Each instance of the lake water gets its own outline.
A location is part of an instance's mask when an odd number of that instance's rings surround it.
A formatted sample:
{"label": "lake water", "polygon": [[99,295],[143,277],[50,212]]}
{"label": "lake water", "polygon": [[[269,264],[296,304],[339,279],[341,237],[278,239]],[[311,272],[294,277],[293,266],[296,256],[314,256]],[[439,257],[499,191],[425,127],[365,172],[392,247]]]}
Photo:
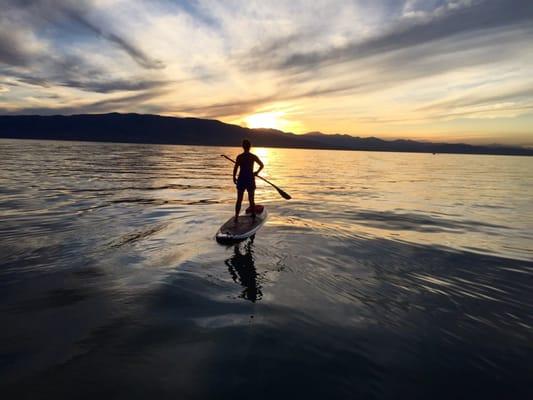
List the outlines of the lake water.
{"label": "lake water", "polygon": [[237,156],[239,148],[0,140],[0,391],[9,398],[88,398],[257,399],[304,398],[388,399],[399,398],[533,398],[533,158],[520,157],[328,151],[288,149],[252,149],[265,161],[264,175],[294,197],[288,202],[269,186],[258,181],[257,201],[269,207],[269,220],[253,239],[234,246],[221,246],[213,239],[218,227],[232,215],[235,192],[231,179],[232,165],[219,155]]}

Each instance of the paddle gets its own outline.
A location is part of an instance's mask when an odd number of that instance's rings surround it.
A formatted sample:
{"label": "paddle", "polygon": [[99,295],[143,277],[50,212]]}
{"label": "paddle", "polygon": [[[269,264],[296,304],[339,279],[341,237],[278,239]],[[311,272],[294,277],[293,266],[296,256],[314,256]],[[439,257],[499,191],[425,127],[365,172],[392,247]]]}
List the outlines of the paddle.
{"label": "paddle", "polygon": [[[258,175],[256,175],[257,177],[274,187],[283,198],[289,200],[291,199],[291,196],[280,188],[276,186],[276,185],[264,178]],[[225,155],[221,155],[221,156],[234,163],[235,163],[235,161]]]}

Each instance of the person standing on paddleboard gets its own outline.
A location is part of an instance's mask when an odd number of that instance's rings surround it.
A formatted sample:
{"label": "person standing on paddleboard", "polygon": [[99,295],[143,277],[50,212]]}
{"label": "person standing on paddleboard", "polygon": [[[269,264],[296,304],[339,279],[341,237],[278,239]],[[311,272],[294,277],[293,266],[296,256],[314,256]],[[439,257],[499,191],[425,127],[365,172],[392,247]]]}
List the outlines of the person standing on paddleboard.
{"label": "person standing on paddleboard", "polygon": [[[255,207],[254,196],[256,187],[255,182],[255,177],[264,167],[263,162],[255,155],[250,152],[251,144],[249,140],[245,139],[242,143],[243,150],[245,151],[237,156],[233,171],[233,181],[237,187],[237,199],[235,209],[235,222],[237,222],[240,211],[245,189],[248,193],[248,197],[252,213],[252,217],[255,218]],[[259,169],[254,172],[254,163],[259,164]],[[237,179],[237,172],[239,169],[239,174]]]}

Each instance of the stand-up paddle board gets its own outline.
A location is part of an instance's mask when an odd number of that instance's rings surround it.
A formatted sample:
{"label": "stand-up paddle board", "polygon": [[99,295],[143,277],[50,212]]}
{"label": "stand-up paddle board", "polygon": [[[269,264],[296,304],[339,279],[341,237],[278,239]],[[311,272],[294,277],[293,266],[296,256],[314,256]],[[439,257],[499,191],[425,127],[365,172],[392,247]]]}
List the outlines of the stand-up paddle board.
{"label": "stand-up paddle board", "polygon": [[265,207],[261,205],[255,205],[255,211],[256,215],[253,219],[251,207],[246,210],[246,214],[238,217],[236,222],[234,217],[232,217],[220,227],[216,235],[216,240],[219,242],[230,242],[243,240],[255,234],[264,224],[267,218],[267,212]]}

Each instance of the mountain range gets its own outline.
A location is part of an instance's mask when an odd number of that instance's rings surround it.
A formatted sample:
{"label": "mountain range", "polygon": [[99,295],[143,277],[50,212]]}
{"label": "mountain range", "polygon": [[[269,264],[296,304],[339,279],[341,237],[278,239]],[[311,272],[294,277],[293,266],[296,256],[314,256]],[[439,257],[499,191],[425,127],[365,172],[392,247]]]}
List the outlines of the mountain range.
{"label": "mountain range", "polygon": [[373,137],[364,138],[338,134],[326,134],[315,132],[299,135],[272,129],[251,129],[214,120],[194,118],[183,118],[144,114],[130,114],[111,113],[107,114],[86,114],[65,116],[61,115],[46,116],[30,115],[8,115],[0,116],[0,138],[52,140],[63,140],[138,143],[230,146],[239,146],[243,138],[249,138],[254,146],[300,148],[350,150],[408,152],[478,154],[515,155],[533,156],[533,149],[509,146],[487,145],[482,146],[459,143],[436,143],[407,140],[384,140]]}

